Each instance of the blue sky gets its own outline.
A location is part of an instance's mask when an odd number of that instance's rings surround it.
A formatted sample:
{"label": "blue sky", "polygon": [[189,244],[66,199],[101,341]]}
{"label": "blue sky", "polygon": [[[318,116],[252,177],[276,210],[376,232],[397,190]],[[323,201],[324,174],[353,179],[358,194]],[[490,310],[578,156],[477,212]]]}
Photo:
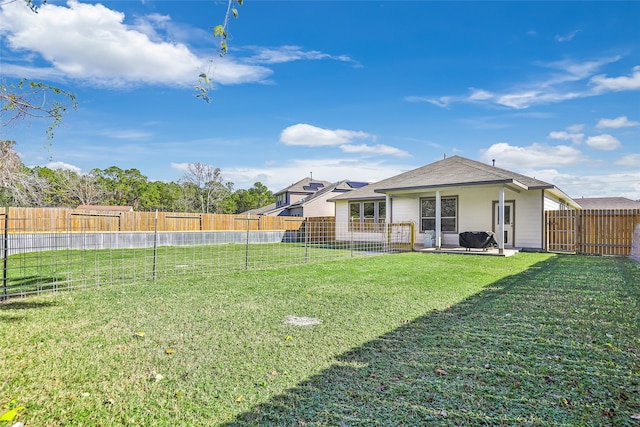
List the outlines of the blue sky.
{"label": "blue sky", "polygon": [[[566,2],[302,1],[246,0],[229,27],[229,54],[218,58],[211,28],[222,22],[227,4],[223,1],[117,1],[91,2],[50,0],[36,15],[27,10],[23,1],[0,0],[0,73],[8,83],[22,77],[43,80],[77,94],[79,109],[69,112],[50,145],[45,136],[46,121],[30,120],[2,128],[0,138],[14,140],[25,164],[67,168],[85,172],[114,166],[138,169],[151,180],[179,180],[187,163],[202,162],[221,168],[224,179],[246,189],[258,180],[275,192],[312,173],[314,178],[330,181],[342,180],[377,181],[455,154],[509,169],[553,183],[573,197],[621,196],[640,200],[640,1]],[[195,98],[194,86],[204,70],[215,84],[210,105]]]}

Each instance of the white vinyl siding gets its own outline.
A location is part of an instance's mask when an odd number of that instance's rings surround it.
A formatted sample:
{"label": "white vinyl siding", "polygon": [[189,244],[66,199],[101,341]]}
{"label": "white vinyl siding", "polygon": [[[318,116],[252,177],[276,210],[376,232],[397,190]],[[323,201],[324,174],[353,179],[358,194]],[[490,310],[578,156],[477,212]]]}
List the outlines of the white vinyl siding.
{"label": "white vinyl siding", "polygon": [[[440,191],[441,198],[457,196],[458,203],[457,210],[457,229],[455,233],[442,232],[443,246],[458,246],[458,233],[466,231],[491,231],[495,232],[494,203],[498,203],[500,186],[470,186],[450,188]],[[518,248],[526,248],[539,249],[543,248],[543,210],[549,206],[559,206],[559,202],[544,196],[542,190],[522,190],[518,192],[505,188],[505,200],[514,202],[514,246]],[[404,222],[413,222],[415,226],[415,238],[418,243],[422,241],[423,235],[420,231],[420,198],[435,197],[435,191],[421,193],[414,193],[405,195],[393,194],[391,198],[391,207],[387,206],[387,214],[391,216],[391,221],[395,223]],[[349,216],[349,201],[344,201],[336,202],[336,220],[339,228],[341,222],[347,223]],[[348,238],[348,231],[344,231],[345,237]]]}

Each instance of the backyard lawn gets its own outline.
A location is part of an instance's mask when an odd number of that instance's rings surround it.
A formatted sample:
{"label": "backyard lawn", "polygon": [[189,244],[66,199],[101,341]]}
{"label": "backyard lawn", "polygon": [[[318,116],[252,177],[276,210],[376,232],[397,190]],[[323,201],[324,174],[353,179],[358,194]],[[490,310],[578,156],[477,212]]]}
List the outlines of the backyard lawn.
{"label": "backyard lawn", "polygon": [[591,425],[640,426],[640,264],[621,258],[522,253],[509,258],[403,253],[210,276],[195,272],[175,278],[107,286],[12,300],[0,304],[0,427],[21,423],[26,426],[333,426],[510,425],[586,426]]}

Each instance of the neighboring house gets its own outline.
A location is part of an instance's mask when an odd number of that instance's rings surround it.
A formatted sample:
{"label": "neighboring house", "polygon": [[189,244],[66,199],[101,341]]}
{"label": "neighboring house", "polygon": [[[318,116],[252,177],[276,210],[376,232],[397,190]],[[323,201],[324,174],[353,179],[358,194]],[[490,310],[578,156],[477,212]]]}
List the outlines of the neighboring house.
{"label": "neighboring house", "polygon": [[325,217],[329,216],[333,217],[335,214],[335,205],[327,200],[330,198],[365,186],[369,183],[344,180],[329,185],[319,190],[313,194],[289,206],[287,210],[290,216],[311,217]]}
{"label": "neighboring house", "polygon": [[259,215],[282,216],[311,217],[334,216],[335,212],[333,203],[327,201],[330,197],[350,191],[367,185],[368,183],[344,180],[336,183],[330,183],[326,181],[314,180],[310,178],[304,178],[304,179],[276,193],[275,192],[276,203],[260,208],[249,211],[250,214]]}
{"label": "neighboring house", "polygon": [[575,199],[582,209],[640,209],[640,201],[636,201],[623,197],[610,197],[584,198]]}
{"label": "neighboring house", "polygon": [[[561,190],[549,183],[503,169],[458,156],[453,156],[330,199],[335,205],[338,238],[357,240],[361,238],[366,239],[367,231],[384,228],[378,224],[387,223],[412,222],[416,224],[415,237],[417,242],[422,242],[426,232],[435,234],[435,247],[459,245],[459,233],[467,231],[494,231],[501,252],[505,247],[539,249],[544,248],[544,214],[545,210],[580,209],[579,205]],[[348,222],[351,226],[340,228],[339,224]],[[501,234],[505,239],[498,239]]]}

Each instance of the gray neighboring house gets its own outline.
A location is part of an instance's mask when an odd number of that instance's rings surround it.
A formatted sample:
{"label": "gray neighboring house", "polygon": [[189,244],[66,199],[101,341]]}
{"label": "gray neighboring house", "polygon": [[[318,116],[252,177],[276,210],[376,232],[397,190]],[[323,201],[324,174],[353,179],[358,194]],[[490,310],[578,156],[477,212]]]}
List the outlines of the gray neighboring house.
{"label": "gray neighboring house", "polygon": [[322,217],[335,216],[335,207],[333,203],[327,201],[329,198],[367,185],[369,183],[346,180],[333,183],[327,181],[317,180],[310,178],[305,178],[274,194],[277,202],[261,208],[250,210],[248,213],[255,215],[310,217]]}
{"label": "gray neighboring house", "polygon": [[548,210],[579,209],[578,203],[554,185],[537,179],[459,156],[453,156],[329,199],[336,204],[336,238],[345,240],[370,238],[365,232],[359,235],[358,231],[372,228],[367,224],[374,224],[412,222],[417,225],[415,231],[415,242],[423,242],[425,235],[435,235],[434,244],[437,249],[443,246],[458,246],[459,233],[467,231],[494,231],[501,253],[505,247],[528,249],[544,249],[544,212]]}
{"label": "gray neighboring house", "polygon": [[601,197],[587,198],[581,197],[574,200],[579,204],[582,209],[598,209],[596,210],[605,209],[640,209],[640,201],[636,201],[623,197]]}

